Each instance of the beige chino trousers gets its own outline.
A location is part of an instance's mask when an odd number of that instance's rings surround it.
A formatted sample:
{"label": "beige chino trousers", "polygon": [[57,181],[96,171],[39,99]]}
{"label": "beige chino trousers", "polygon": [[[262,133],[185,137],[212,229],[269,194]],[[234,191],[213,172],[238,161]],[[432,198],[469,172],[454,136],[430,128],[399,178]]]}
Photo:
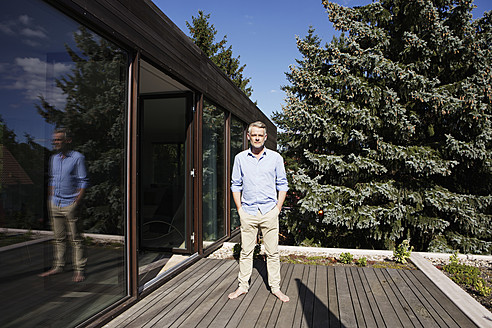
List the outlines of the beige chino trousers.
{"label": "beige chino trousers", "polygon": [[49,210],[52,228],[54,233],[54,258],[53,269],[61,270],[65,264],[65,258],[66,244],[67,230],[70,237],[70,241],[72,245],[72,261],[75,271],[79,272],[83,272],[86,263],[86,259],[83,256],[82,238],[77,228],[76,206],[75,203],[65,207],[61,207],[54,205],[49,201]]}
{"label": "beige chino trousers", "polygon": [[241,223],[241,248],[238,279],[240,288],[245,291],[249,291],[249,280],[251,276],[253,265],[253,254],[256,243],[258,228],[262,231],[264,245],[267,258],[267,263],[268,281],[272,294],[280,290],[280,262],[278,250],[278,242],[279,226],[278,219],[279,211],[277,205],[265,215],[258,211],[256,215],[247,214],[241,207],[238,211]]}

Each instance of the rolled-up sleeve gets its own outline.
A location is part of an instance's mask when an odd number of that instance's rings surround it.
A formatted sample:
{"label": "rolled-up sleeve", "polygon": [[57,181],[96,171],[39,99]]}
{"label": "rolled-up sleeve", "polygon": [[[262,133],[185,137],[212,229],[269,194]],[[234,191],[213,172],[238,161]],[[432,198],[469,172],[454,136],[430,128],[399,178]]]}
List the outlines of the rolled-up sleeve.
{"label": "rolled-up sleeve", "polygon": [[85,165],[85,158],[82,154],[77,160],[77,177],[76,177],[78,184],[78,189],[86,189],[88,185],[88,180],[87,173]]}
{"label": "rolled-up sleeve", "polygon": [[243,189],[243,183],[241,165],[240,160],[238,155],[235,156],[235,157],[231,178],[231,191],[234,192],[241,192]]}
{"label": "rolled-up sleeve", "polygon": [[276,163],[276,169],[275,167],[276,173],[276,189],[279,191],[289,191],[288,182],[286,175],[283,158],[279,155],[277,160]]}

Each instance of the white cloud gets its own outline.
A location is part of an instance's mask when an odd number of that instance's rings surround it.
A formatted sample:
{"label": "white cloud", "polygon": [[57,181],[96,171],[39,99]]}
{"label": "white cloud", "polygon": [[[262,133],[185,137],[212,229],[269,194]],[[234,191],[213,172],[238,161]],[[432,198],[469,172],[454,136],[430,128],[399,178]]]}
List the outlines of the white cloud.
{"label": "white cloud", "polygon": [[[19,57],[15,59],[15,65],[11,65],[8,76],[4,76],[3,80],[10,83],[0,86],[2,89],[20,90],[24,95],[26,101],[37,101],[40,96],[44,97],[49,103],[59,108],[63,107],[66,102],[66,96],[55,84],[54,79],[62,76],[70,72],[71,65],[64,63],[49,64],[39,58],[31,57]],[[5,65],[0,65],[0,70]]]}
{"label": "white cloud", "polygon": [[33,19],[27,15],[20,15],[17,19],[0,22],[0,33],[10,36],[17,37],[21,37],[22,42],[33,47],[36,47],[42,45],[35,40],[43,39],[44,40],[49,38],[46,32],[46,29],[39,25],[34,24]]}
{"label": "white cloud", "polygon": [[21,35],[32,38],[39,38],[46,39],[47,37],[47,36],[44,31],[43,31],[39,29],[35,30],[30,28],[25,28],[20,31],[20,33]]}
{"label": "white cloud", "polygon": [[18,19],[21,23],[25,25],[29,25],[32,20],[28,15],[20,15]]}
{"label": "white cloud", "polygon": [[271,92],[269,93],[275,93],[278,91],[274,89],[273,89],[269,91]]}
{"label": "white cloud", "polygon": [[15,35],[15,33],[12,28],[10,23],[8,22],[3,22],[5,23],[0,23],[0,32],[7,35]]}

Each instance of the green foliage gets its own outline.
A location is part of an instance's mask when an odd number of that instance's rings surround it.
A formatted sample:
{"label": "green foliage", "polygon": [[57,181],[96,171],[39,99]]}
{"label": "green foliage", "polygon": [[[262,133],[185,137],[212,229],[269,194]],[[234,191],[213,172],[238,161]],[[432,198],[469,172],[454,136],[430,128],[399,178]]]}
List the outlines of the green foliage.
{"label": "green foliage", "polygon": [[[463,252],[488,253],[492,252],[492,183],[492,77],[491,60],[492,20],[490,11],[476,21],[471,19],[472,2],[444,2],[435,0],[411,1],[381,0],[361,7],[349,8],[323,0],[330,22],[343,33],[324,46],[312,27],[305,37],[296,39],[301,57],[286,74],[290,84],[284,87],[287,97],[282,111],[272,117],[282,132],[278,137],[279,146],[285,158],[291,189],[286,205],[292,207],[284,221],[297,244],[307,239],[316,245],[329,247],[381,248],[409,237],[418,250],[436,249],[442,251],[457,249]],[[322,208],[324,216],[317,215]]]}
{"label": "green foliage", "polygon": [[408,240],[404,240],[403,242],[396,247],[393,251],[393,255],[396,261],[396,262],[405,264],[410,257],[413,247],[412,245],[411,247]]}
{"label": "green foliage", "polygon": [[477,291],[479,295],[486,296],[490,296],[492,292],[492,288],[488,286],[487,285],[486,281],[482,278],[478,278],[475,282],[473,286],[476,291]]}
{"label": "green foliage", "polygon": [[256,244],[254,248],[253,254],[253,258],[260,258],[261,246],[260,244]]}
{"label": "green foliage", "polygon": [[478,293],[483,296],[490,296],[492,289],[489,287],[484,279],[480,277],[480,270],[476,267],[468,265],[453,262],[449,264],[444,266],[443,270],[449,273],[452,280],[459,284],[464,285],[474,290]]}
{"label": "green foliage", "polygon": [[236,257],[234,258],[239,257],[241,250],[241,243],[236,243],[233,247],[233,256]]}
{"label": "green foliage", "polygon": [[117,46],[95,35],[82,26],[73,36],[78,49],[65,48],[72,60],[73,67],[70,73],[56,81],[57,86],[67,98],[65,108],[57,108],[42,97],[37,108],[39,113],[48,123],[58,127],[65,127],[71,131],[73,148],[85,156],[90,185],[84,195],[84,202],[80,210],[86,232],[93,232],[113,234],[123,234],[124,223],[123,214],[124,180],[122,176],[125,167],[126,87],[127,55]]}
{"label": "green foliage", "polygon": [[347,252],[342,252],[339,259],[340,262],[345,264],[349,264],[353,263],[353,255],[351,253]]}
{"label": "green foliage", "polygon": [[455,251],[450,257],[450,264],[456,265],[459,264],[458,253],[458,251]]}
{"label": "green foliage", "polygon": [[244,78],[243,73],[246,65],[240,65],[240,55],[237,58],[233,57],[232,50],[232,46],[226,47],[227,41],[225,35],[220,42],[215,42],[217,31],[212,23],[209,22],[210,14],[204,14],[204,12],[199,9],[197,18],[192,16],[192,23],[186,22],[186,26],[188,27],[192,40],[205,54],[209,58],[231,79],[233,83],[249,97],[252,93],[252,87],[248,85],[250,81],[250,78]]}
{"label": "green foliage", "polygon": [[356,263],[358,264],[356,265],[363,267],[367,266],[367,259],[366,257],[362,257],[362,258],[357,259]]}

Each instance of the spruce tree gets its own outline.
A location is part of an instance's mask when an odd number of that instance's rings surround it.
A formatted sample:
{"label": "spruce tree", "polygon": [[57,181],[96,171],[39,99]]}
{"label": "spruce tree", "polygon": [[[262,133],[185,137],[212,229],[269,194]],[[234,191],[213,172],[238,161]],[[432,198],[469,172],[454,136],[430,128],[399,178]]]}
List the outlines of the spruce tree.
{"label": "spruce tree", "polygon": [[312,27],[306,37],[296,41],[302,57],[286,74],[291,85],[284,87],[287,97],[283,111],[274,115],[274,120],[284,132],[278,139],[292,174],[291,193],[292,210],[287,214],[287,225],[297,242],[326,246],[388,248],[408,237],[417,250],[446,251],[458,248],[461,252],[490,253],[492,249],[491,147],[492,143],[491,110],[492,95],[491,82],[491,12],[486,12],[482,18],[472,20],[473,3],[468,0],[381,0],[365,6],[348,8],[327,1],[323,2],[333,26],[343,33],[324,46]]}
{"label": "spruce tree", "polygon": [[244,78],[243,73],[246,65],[240,65],[240,56],[236,57],[233,57],[232,46],[226,46],[227,40],[227,36],[225,36],[218,42],[214,41],[216,40],[217,31],[214,25],[209,22],[210,14],[204,14],[204,12],[199,9],[197,17],[192,16],[192,23],[186,22],[186,26],[188,27],[193,42],[226,74],[238,88],[244,92],[249,98],[253,92],[252,87],[247,85],[250,83],[250,78]]}
{"label": "spruce tree", "polygon": [[66,50],[74,64],[70,73],[56,80],[56,85],[67,98],[64,108],[57,108],[42,97],[37,108],[39,113],[47,122],[57,127],[65,127],[71,131],[73,148],[85,156],[89,180],[89,186],[84,195],[84,207],[81,214],[84,224],[85,232],[92,232],[114,234],[124,234],[123,208],[124,182],[122,176],[125,164],[125,127],[126,117],[125,113],[126,77],[127,56],[120,48],[106,40],[98,37],[84,27],[80,27],[78,32],[74,33],[76,48],[71,48],[67,45]]}

